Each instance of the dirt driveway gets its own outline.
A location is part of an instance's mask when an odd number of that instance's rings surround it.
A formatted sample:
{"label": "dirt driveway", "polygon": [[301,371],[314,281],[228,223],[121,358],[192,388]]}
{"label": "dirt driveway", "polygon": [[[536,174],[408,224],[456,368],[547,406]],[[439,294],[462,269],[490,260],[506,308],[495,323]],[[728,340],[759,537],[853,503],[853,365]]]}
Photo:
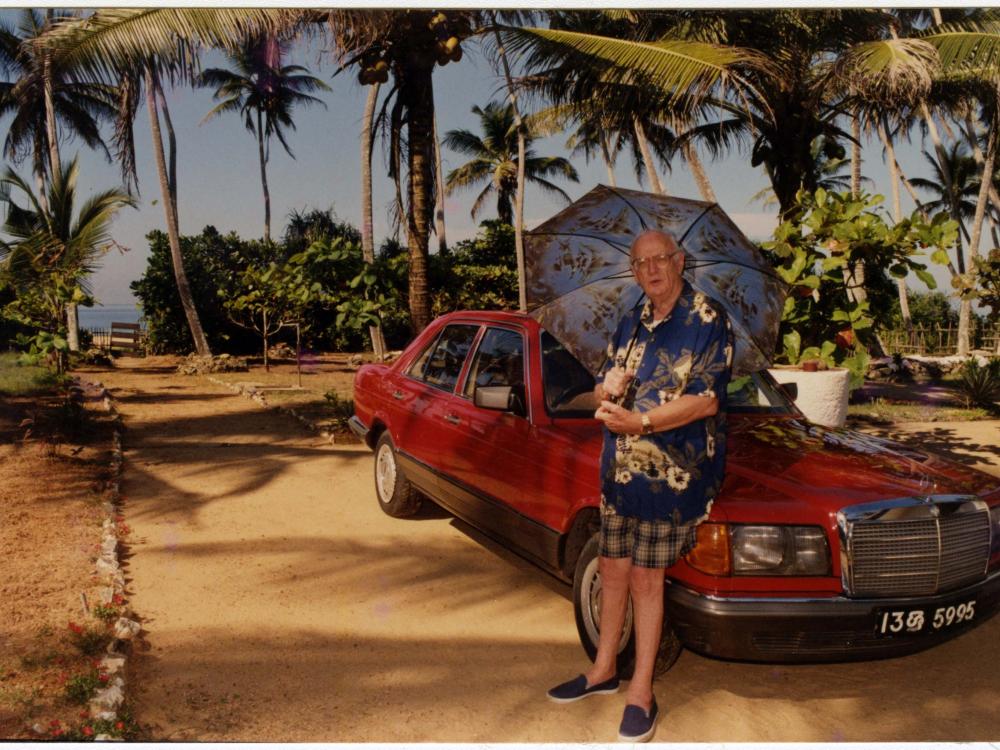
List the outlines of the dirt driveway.
{"label": "dirt driveway", "polygon": [[[135,536],[128,565],[133,606],[145,619],[145,646],[134,669],[135,714],[153,739],[282,741],[613,742],[623,704],[619,695],[557,707],[543,699],[546,688],[581,671],[585,658],[576,638],[569,588],[439,511],[411,520],[392,520],[378,510],[372,489],[372,455],[362,446],[332,446],[304,432],[292,419],[273,414],[203,379],[178,377],[148,361],[123,360],[119,370],[99,376],[117,397],[126,421],[125,513]],[[969,633],[923,654],[888,661],[825,666],[785,666],[726,663],[686,652],[655,688],[664,716],[655,741],[805,741],[994,740],[1000,737],[999,617]]]}

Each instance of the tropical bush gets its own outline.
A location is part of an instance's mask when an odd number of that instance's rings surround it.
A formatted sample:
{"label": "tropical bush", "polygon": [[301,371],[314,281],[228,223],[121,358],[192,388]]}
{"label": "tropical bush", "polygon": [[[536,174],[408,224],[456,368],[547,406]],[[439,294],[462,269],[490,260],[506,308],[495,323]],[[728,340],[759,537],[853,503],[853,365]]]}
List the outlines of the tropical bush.
{"label": "tropical bush", "polygon": [[[280,244],[244,240],[234,233],[223,235],[209,225],[199,235],[181,237],[181,248],[199,315],[212,349],[240,355],[260,352],[261,313],[267,306],[273,330],[276,317],[286,323],[277,335],[294,345],[294,331],[287,323],[301,321],[304,348],[332,350],[362,350],[370,347],[368,326],[379,320],[389,348],[402,348],[412,336],[408,304],[408,250],[391,238],[382,244],[372,265],[364,264],[357,228],[334,219],[331,210],[293,213]],[[475,238],[456,243],[449,253],[432,255],[429,273],[434,315],[460,309],[511,309],[517,306],[517,283],[513,228],[499,221],[485,221]],[[151,250],[145,274],[131,286],[141,304],[148,327],[150,348],[156,352],[188,353],[193,345],[174,279],[166,234],[157,231],[147,235]]]}

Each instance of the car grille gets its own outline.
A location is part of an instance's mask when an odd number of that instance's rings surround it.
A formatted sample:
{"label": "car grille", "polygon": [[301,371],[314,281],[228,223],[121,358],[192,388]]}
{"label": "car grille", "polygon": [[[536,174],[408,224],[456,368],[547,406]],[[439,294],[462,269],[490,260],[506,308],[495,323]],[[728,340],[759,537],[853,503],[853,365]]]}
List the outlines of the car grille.
{"label": "car grille", "polygon": [[948,496],[930,501],[911,499],[884,504],[873,504],[846,509],[840,515],[841,531],[844,538],[844,582],[847,594],[857,597],[923,596],[946,592],[981,579],[985,576],[990,550],[990,518],[985,504],[966,498]]}

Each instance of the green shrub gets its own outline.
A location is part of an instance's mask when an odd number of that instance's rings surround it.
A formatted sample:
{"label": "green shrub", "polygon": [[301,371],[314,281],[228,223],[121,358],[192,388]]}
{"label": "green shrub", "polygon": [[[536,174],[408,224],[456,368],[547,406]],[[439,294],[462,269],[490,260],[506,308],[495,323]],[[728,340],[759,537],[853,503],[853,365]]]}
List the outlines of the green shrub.
{"label": "green shrub", "polygon": [[1000,356],[989,359],[986,365],[980,365],[977,359],[973,358],[967,361],[960,370],[956,388],[968,406],[978,406],[992,410],[997,410],[997,401],[1000,401]]}

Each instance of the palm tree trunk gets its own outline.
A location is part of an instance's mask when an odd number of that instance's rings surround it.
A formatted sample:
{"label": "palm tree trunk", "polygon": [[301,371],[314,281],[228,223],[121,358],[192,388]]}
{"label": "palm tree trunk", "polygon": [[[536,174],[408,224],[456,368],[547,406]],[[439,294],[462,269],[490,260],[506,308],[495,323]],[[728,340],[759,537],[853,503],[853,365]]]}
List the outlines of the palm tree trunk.
{"label": "palm tree trunk", "polygon": [[374,247],[372,201],[372,180],[371,165],[373,136],[372,132],[375,108],[376,108],[380,84],[376,83],[369,87],[361,135],[361,157],[362,217],[361,236],[363,257],[366,263],[374,263]]}
{"label": "palm tree trunk", "polygon": [[690,167],[703,200],[713,203],[717,203],[717,198],[712,187],[708,176],[693,144],[687,141],[683,148],[684,158]]}
{"label": "palm tree trunk", "polygon": [[[991,120],[989,127],[988,137],[979,194],[977,200],[969,246],[969,266],[974,268],[979,252],[979,247],[993,173],[997,146],[997,130],[996,115]],[[959,356],[967,356],[969,351],[970,339],[971,300],[964,294],[960,304],[959,318],[958,351]]]}
{"label": "palm tree trunk", "polygon": [[409,61],[405,81],[397,95],[405,98],[408,117],[408,211],[406,216],[409,257],[409,305],[412,332],[416,335],[430,323],[431,313],[428,283],[428,248],[431,212],[430,192],[433,187],[433,68],[435,61],[416,58]]}
{"label": "palm tree trunk", "polygon": [[268,337],[268,316],[266,308],[262,312],[262,316],[263,324],[262,328],[263,348],[263,357],[265,372],[269,372]]}
{"label": "palm tree trunk", "polygon": [[[374,263],[374,245],[372,203],[372,176],[371,167],[374,115],[381,84],[375,83],[370,87],[366,103],[361,139],[362,226],[362,252],[365,263],[370,264]],[[380,325],[371,325],[369,329],[374,353],[378,361],[384,361],[385,345]]]}
{"label": "palm tree trunk", "polygon": [[167,135],[167,148],[168,182],[175,222],[179,225],[179,221],[177,217],[178,206],[177,191],[177,148],[176,137],[164,91],[158,78],[153,78],[160,110],[163,117],[163,122]]}
{"label": "palm tree trunk", "polygon": [[438,237],[439,253],[443,255],[448,253],[446,237],[446,232],[444,206],[445,200],[444,179],[440,145],[435,112],[433,138],[434,142],[436,198],[435,213],[435,231]]}
{"label": "palm tree trunk", "polygon": [[[985,159],[976,134],[976,128],[972,118],[971,111],[966,113],[965,122],[965,126],[967,139],[972,151],[973,157],[977,165],[983,166]],[[989,185],[989,198],[996,211],[1000,214],[1000,195],[990,180]]]}
{"label": "palm tree trunk", "polygon": [[517,185],[515,197],[515,246],[518,271],[519,301],[519,310],[523,312],[527,311],[525,261],[523,238],[523,216],[525,181],[525,127],[518,108],[516,92],[514,86],[505,49],[502,43],[498,29],[494,25],[494,32],[498,48],[498,53],[502,63],[508,90],[508,95],[511,102],[518,139],[518,158]]}
{"label": "palm tree trunk", "polygon": [[599,137],[602,157],[607,170],[609,185],[612,187],[616,187],[616,180],[614,170],[614,164],[608,145],[606,135],[602,133]]}
{"label": "palm tree trunk", "polygon": [[149,115],[153,148],[156,160],[167,225],[169,243],[177,288],[197,353],[203,356],[209,356],[211,352],[199,319],[183,264],[183,259],[181,254],[179,228],[175,203],[171,195],[155,96],[155,80],[152,70],[147,66],[145,71],[146,101]]}
{"label": "palm tree trunk", "polygon": [[659,179],[652,157],[648,141],[646,137],[644,127],[637,116],[633,118],[633,127],[647,173],[649,177],[652,191],[660,195],[666,195],[663,187]]}
{"label": "palm tree trunk", "polygon": [[860,121],[856,112],[851,118],[852,139],[851,152],[851,190],[852,196],[856,198],[860,195],[861,189],[861,148],[860,144],[861,132]]}
{"label": "palm tree trunk", "polygon": [[[890,186],[892,191],[894,222],[899,223],[903,217],[901,204],[900,181],[896,161],[894,146],[888,133],[884,120],[879,122],[878,133],[886,149],[887,162],[890,178]],[[908,302],[908,293],[905,278],[896,278],[897,289],[901,314],[908,335],[912,334],[913,328],[912,319]]]}
{"label": "palm tree trunk", "polygon": [[266,168],[267,157],[265,152],[264,137],[262,126],[262,115],[259,109],[257,111],[257,136],[262,187],[264,199],[264,234],[263,238],[265,243],[270,243],[271,239],[270,230],[270,221],[271,217],[269,188],[268,187]]}

